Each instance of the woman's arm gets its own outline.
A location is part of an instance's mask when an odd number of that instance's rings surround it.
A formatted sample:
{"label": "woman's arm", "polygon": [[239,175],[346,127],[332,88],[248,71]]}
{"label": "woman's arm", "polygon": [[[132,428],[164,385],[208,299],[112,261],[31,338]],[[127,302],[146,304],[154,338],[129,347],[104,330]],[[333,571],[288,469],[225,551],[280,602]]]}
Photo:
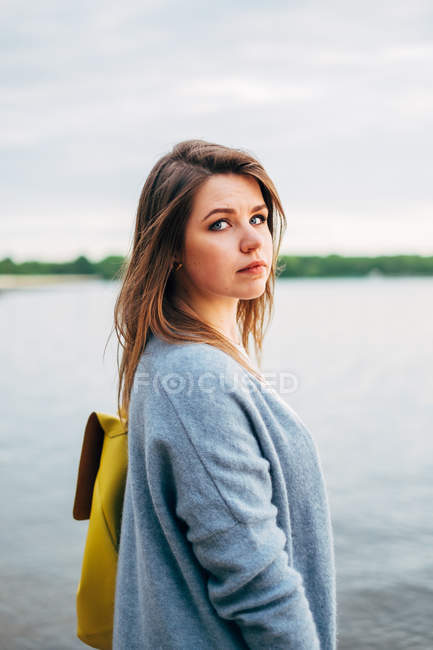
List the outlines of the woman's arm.
{"label": "woman's arm", "polygon": [[246,411],[234,394],[218,389],[211,393],[200,390],[194,381],[194,389],[189,396],[186,391],[170,391],[161,386],[154,398],[148,421],[159,427],[159,453],[163,453],[175,496],[176,515],[186,523],[186,536],[200,565],[208,572],[208,595],[219,617],[237,622],[248,647],[262,650],[275,649],[318,650],[320,646],[315,625],[304,590],[302,577],[289,563],[285,549],[286,537],[276,520],[277,509],[272,502],[272,486],[268,460],[262,456]]}

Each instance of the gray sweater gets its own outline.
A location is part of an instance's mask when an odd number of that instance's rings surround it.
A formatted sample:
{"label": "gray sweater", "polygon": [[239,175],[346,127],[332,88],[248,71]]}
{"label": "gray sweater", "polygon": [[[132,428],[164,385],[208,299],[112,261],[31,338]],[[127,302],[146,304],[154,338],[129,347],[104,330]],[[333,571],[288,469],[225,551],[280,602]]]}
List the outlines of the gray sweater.
{"label": "gray sweater", "polygon": [[332,650],[336,648],[336,606],[333,538],[326,489],[317,449],[303,421],[273,388],[264,385],[227,354],[209,344],[188,342],[170,344],[152,334],[138,363],[131,395],[129,418],[129,460],[122,519],[116,587],[113,650],[229,650],[243,648],[263,649]]}

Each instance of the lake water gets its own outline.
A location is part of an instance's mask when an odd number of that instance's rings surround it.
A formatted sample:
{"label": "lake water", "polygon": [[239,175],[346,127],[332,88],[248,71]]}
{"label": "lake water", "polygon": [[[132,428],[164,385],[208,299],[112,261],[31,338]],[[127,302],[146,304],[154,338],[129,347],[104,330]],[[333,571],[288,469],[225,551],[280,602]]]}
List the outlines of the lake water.
{"label": "lake water", "polygon": [[[283,395],[308,426],[318,446],[327,483],[334,530],[337,569],[339,650],[377,649],[429,649],[433,647],[433,538],[432,534],[433,422],[433,343],[432,328],[433,278],[370,278],[278,280],[274,316],[266,336],[262,369],[277,376],[286,373],[296,379],[290,393]],[[0,484],[2,498],[0,550],[0,649],[5,650],[25,649],[56,650],[85,648],[75,635],[75,593],[79,577],[87,523],[73,520],[72,509],[84,425],[91,410],[116,412],[116,338],[113,332],[103,359],[104,347],[110,333],[118,283],[91,281],[0,293],[1,413]]]}

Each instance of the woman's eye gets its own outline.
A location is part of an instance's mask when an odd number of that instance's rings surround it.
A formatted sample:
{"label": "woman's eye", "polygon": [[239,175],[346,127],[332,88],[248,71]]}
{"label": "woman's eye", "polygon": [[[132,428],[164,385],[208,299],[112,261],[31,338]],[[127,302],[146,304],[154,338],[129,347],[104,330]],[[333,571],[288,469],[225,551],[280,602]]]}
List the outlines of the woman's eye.
{"label": "woman's eye", "polygon": [[[225,230],[221,228],[215,228],[213,227],[221,223],[227,223],[227,219],[220,219],[212,224],[209,228],[209,230]],[[267,217],[266,217],[262,215],[253,215],[255,216],[251,217],[253,219],[258,218],[262,219],[260,223],[264,223],[267,221]]]}
{"label": "woman's eye", "polygon": [[215,228],[213,227],[220,223],[226,222],[226,220],[224,219],[220,219],[212,224],[209,228],[209,230],[221,230],[221,228]]}
{"label": "woman's eye", "polygon": [[262,223],[266,222],[268,218],[263,215],[253,215],[255,216],[251,218],[260,218]]}

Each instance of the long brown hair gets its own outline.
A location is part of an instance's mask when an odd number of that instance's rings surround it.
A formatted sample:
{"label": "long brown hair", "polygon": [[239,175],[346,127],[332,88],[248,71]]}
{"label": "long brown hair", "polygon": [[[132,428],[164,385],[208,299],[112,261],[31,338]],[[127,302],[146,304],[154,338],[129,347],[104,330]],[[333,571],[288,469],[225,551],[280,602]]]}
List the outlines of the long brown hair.
{"label": "long brown hair", "polygon": [[[247,175],[257,180],[269,212],[268,223],[273,241],[273,259],[265,290],[261,296],[250,300],[238,300],[237,321],[243,344],[248,353],[250,334],[253,338],[256,357],[260,368],[263,338],[272,316],[275,277],[278,273],[277,263],[279,251],[286,224],[286,219],[276,188],[259,161],[248,152],[196,139],[180,142],[168,153],[158,160],[145,181],[138,204],[132,250],[125,260],[119,272],[122,283],[114,308],[114,325],[118,339],[117,360],[119,377],[118,392],[118,415],[127,426],[130,397],[136,367],[149,337],[149,331],[166,341],[173,343],[189,341],[208,343],[226,352],[260,380],[261,376],[248,362],[235,346],[220,332],[176,306],[173,300],[174,256],[183,251],[185,227],[196,191],[212,174],[232,173]],[[119,367],[119,347],[123,347],[121,362]]]}

